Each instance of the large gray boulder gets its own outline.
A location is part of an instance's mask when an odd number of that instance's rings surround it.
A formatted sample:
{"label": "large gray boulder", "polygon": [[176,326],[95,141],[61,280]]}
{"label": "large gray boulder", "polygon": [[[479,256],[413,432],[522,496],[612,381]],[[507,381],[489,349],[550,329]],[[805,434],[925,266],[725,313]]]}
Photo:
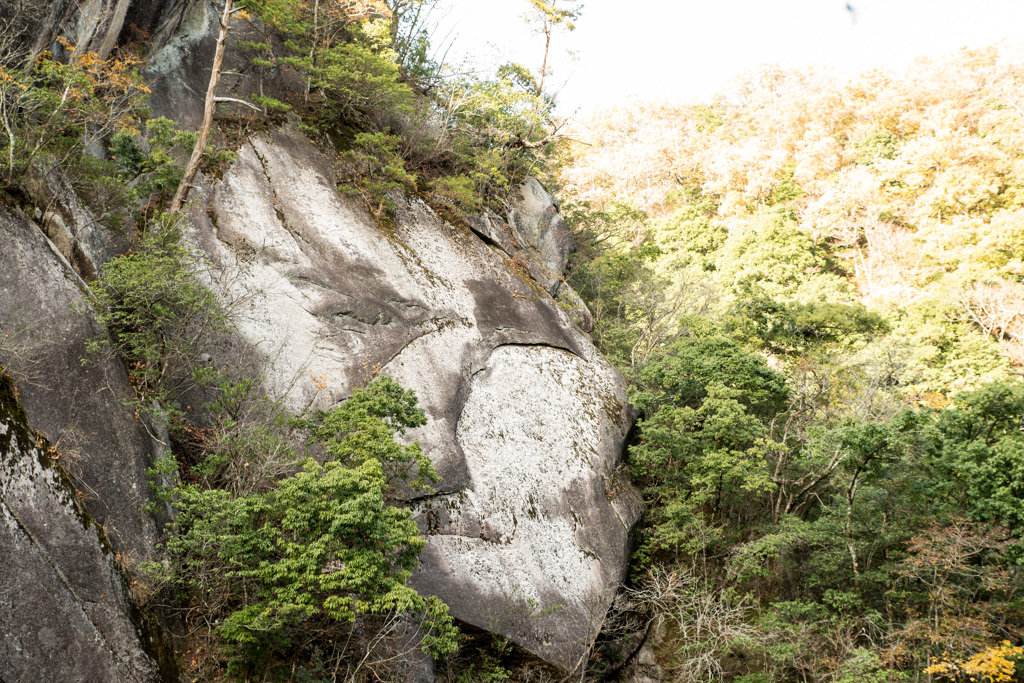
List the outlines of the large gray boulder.
{"label": "large gray boulder", "polygon": [[267,391],[297,413],[331,407],[376,375],[388,374],[417,392],[430,423],[407,436],[419,440],[444,478],[433,495],[410,501],[429,540],[422,566],[412,579],[415,588],[444,598],[458,619],[509,636],[523,647],[566,669],[573,668],[595,636],[628,562],[632,529],[643,510],[635,489],[616,472],[625,438],[633,419],[622,378],[600,355],[546,288],[529,275],[533,266],[480,239],[470,228],[445,222],[420,200],[395,197],[399,206],[393,225],[377,226],[357,201],[338,192],[330,163],[295,130],[260,134],[243,145],[234,163],[217,182],[205,179],[193,193],[194,240],[213,264],[209,282],[234,317],[240,344],[208,349],[215,363],[231,362],[230,354],[258,352]]}
{"label": "large gray boulder", "polygon": [[0,376],[0,578],[0,681],[145,682],[161,680],[156,666],[144,650],[142,638],[133,620],[124,580],[118,571],[113,552],[101,529],[80,504],[73,484],[51,461],[47,442],[30,431],[10,380]]}
{"label": "large gray boulder", "polygon": [[[28,14],[38,25],[38,29],[32,37],[32,50],[38,52],[49,49],[60,55],[67,44],[75,57],[91,51],[106,59],[117,43],[131,0],[51,0],[47,3],[27,3],[22,7],[16,8],[12,14]],[[66,44],[57,38],[66,38]]]}

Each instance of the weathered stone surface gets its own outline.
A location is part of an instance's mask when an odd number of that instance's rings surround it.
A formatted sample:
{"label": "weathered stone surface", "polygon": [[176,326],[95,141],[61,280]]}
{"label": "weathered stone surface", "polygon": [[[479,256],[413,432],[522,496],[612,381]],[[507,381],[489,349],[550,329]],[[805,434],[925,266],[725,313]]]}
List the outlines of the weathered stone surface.
{"label": "weathered stone surface", "polygon": [[75,500],[72,484],[49,462],[44,447],[29,430],[23,412],[19,411],[11,383],[0,377],[0,577],[0,681],[139,682],[160,680],[155,666],[144,651],[139,634],[131,619],[131,611],[122,579],[100,529]]}
{"label": "weathered stone surface", "polygon": [[75,271],[86,280],[94,280],[101,264],[127,248],[127,242],[122,235],[118,235],[107,229],[77,197],[68,179],[63,176],[59,169],[49,168],[42,172],[37,169],[30,169],[24,181],[24,187],[37,207],[36,212],[37,223],[66,261],[72,265]]}
{"label": "weathered stone surface", "polygon": [[546,265],[560,276],[564,271],[569,255],[576,251],[576,245],[571,233],[560,216],[560,207],[556,198],[547,191],[537,179],[529,178],[519,188],[518,195],[510,213],[510,221],[518,232],[535,248],[539,251]]}
{"label": "weathered stone surface", "polygon": [[622,679],[628,683],[657,683],[664,679],[664,673],[657,660],[655,649],[664,639],[666,635],[665,621],[659,618],[650,624],[638,651],[631,655],[624,668]]}
{"label": "weathered stone surface", "polygon": [[[173,19],[173,31],[168,31],[162,41],[154,46],[154,52],[146,61],[143,73],[146,80],[157,84],[150,98],[150,106],[157,114],[171,118],[183,129],[190,130],[196,129],[202,121],[204,99],[215,49],[219,11],[206,0],[194,0],[190,2],[177,2],[173,12],[167,12]],[[154,17],[164,14],[153,6],[148,13]],[[155,4],[151,0],[147,5]]]}
{"label": "weathered stone surface", "polygon": [[576,250],[575,241],[561,217],[558,202],[536,179],[530,178],[520,186],[518,199],[510,209],[510,225],[489,210],[467,221],[470,228],[487,243],[501,249],[511,260],[549,293],[568,314],[575,326],[585,333],[591,333],[594,325],[593,316],[583,300],[565,281],[563,276],[569,255]]}
{"label": "weathered stone surface", "polygon": [[616,479],[617,450],[624,436],[623,407],[613,375],[594,372],[594,365],[571,352],[547,346],[504,345],[493,350],[482,369],[469,378],[469,395],[459,419],[456,438],[464,453],[471,485],[465,490],[435,498],[431,509],[438,535],[432,537],[418,581],[451,605],[456,614],[473,614],[472,623],[512,635],[531,650],[570,669],[599,628],[630,549],[627,534],[638,510],[630,485]]}
{"label": "weathered stone surface", "polygon": [[0,206],[0,233],[4,245],[0,255],[0,361],[18,380],[21,399],[32,425],[58,446],[91,515],[103,526],[118,552],[135,559],[148,559],[156,543],[156,524],[142,509],[150,495],[147,468],[151,466],[152,441],[146,428],[125,403],[130,394],[127,375],[120,360],[86,352],[86,342],[103,332],[86,314],[81,282],[70,265],[48,241],[41,229],[19,212]]}
{"label": "weathered stone surface", "polygon": [[123,44],[138,40],[140,35],[148,35],[153,48],[160,49],[174,36],[179,32],[186,17],[194,8],[200,5],[208,4],[208,0],[132,0],[129,6],[122,24],[119,42]]}
{"label": "weathered stone surface", "polygon": [[586,304],[577,292],[568,285],[563,285],[558,290],[556,296],[556,300],[569,314],[574,323],[584,332],[589,333],[593,331],[594,325],[594,321],[593,316]]}
{"label": "weathered stone surface", "polygon": [[576,250],[574,239],[560,215],[557,200],[541,186],[539,182],[530,178],[519,189],[519,200],[510,210],[510,220],[514,227],[489,210],[467,221],[470,229],[487,243],[500,249],[511,259],[514,265],[521,268],[548,292],[569,315],[575,326],[585,333],[591,333],[594,323],[592,315],[582,298],[565,281],[563,275],[569,254]]}
{"label": "weathered stone surface", "polygon": [[[389,374],[418,394],[430,423],[408,437],[419,439],[444,479],[433,496],[414,501],[422,527],[430,533],[424,563],[412,580],[417,589],[443,597],[460,620],[501,632],[548,660],[570,669],[594,635],[628,562],[631,529],[643,510],[634,489],[614,472],[632,419],[623,381],[522,263],[463,228],[443,222],[420,200],[401,200],[394,227],[375,226],[356,201],[337,192],[330,165],[298,132],[281,131],[259,135],[242,146],[232,167],[215,184],[206,179],[196,191],[195,240],[216,266],[210,282],[234,315],[240,338],[261,355],[267,390],[295,411],[330,407],[378,373]],[[507,236],[509,227],[492,214],[487,228]],[[239,349],[208,348],[215,363]]]}

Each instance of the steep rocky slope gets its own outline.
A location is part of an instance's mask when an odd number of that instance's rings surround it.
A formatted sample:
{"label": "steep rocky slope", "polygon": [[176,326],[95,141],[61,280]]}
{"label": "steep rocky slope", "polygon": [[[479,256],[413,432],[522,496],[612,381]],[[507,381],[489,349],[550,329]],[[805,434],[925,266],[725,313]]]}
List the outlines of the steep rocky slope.
{"label": "steep rocky slope", "polygon": [[485,243],[467,227],[444,222],[418,199],[402,199],[394,226],[376,226],[356,201],[339,195],[328,162],[296,131],[281,130],[249,139],[221,180],[206,184],[195,195],[194,238],[217,267],[210,283],[233,313],[241,343],[209,351],[214,364],[226,361],[221,354],[257,353],[268,393],[282,398],[293,412],[329,407],[373,376],[386,373],[417,393],[429,417],[428,425],[407,435],[419,440],[443,477],[434,496],[414,501],[429,543],[413,585],[446,600],[457,618],[504,634],[549,660],[569,668],[594,636],[628,560],[631,530],[642,510],[631,486],[615,472],[632,418],[622,380],[571,321],[570,316],[528,272],[533,269],[554,288],[564,288],[545,261],[558,264],[558,244],[570,239],[552,198],[535,181],[524,186],[515,225],[546,227],[514,231],[494,214],[486,220],[510,253]]}
{"label": "steep rocky slope", "polygon": [[[627,566],[633,528],[643,511],[635,490],[616,470],[633,417],[621,378],[588,340],[589,312],[560,276],[572,243],[554,198],[535,181],[526,182],[504,218],[489,212],[465,223],[444,221],[419,198],[394,196],[398,208],[393,223],[376,224],[358,201],[339,192],[331,163],[291,124],[247,138],[220,179],[201,176],[190,198],[191,242],[210,262],[209,284],[232,316],[235,332],[204,350],[210,363],[249,367],[294,414],[334,405],[374,376],[387,373],[418,394],[430,422],[406,437],[419,440],[443,477],[434,494],[409,500],[429,541],[413,586],[445,600],[458,620],[502,634],[555,665],[572,669],[593,640]],[[3,491],[34,485],[56,502],[36,507],[43,521],[30,543],[19,540],[19,525],[7,524],[10,563],[32,563],[33,548],[48,547],[58,577],[62,561],[85,561],[112,586],[96,601],[115,600],[108,609],[110,664],[97,654],[87,680],[150,680],[156,668],[143,652],[109,552],[131,561],[150,557],[158,538],[158,520],[141,510],[151,496],[145,472],[166,446],[166,434],[140,420],[124,403],[130,392],[124,367],[115,359],[95,359],[82,366],[85,340],[100,334],[83,301],[83,285],[123,243],[96,223],[66,188],[51,180],[36,189],[43,201],[35,219],[1,208],[0,323],[17,338],[0,359],[16,376],[30,425],[77,456],[67,464],[90,515],[106,529],[111,546],[102,545],[92,521],[68,529],[44,519],[74,516],[67,492],[45,478],[4,465]],[[215,9],[201,2],[119,2],[102,24],[89,25],[86,9],[54,7],[47,30],[106,45],[126,15],[157,36],[148,73],[154,83],[154,110],[193,125]],[[14,639],[43,627],[23,614],[44,599],[60,600],[79,589],[65,585],[10,593],[0,613],[0,627]],[[67,619],[46,648],[83,653],[98,641],[87,623]],[[38,666],[18,649],[2,657],[15,664],[0,677],[18,680],[24,670],[65,680],[54,660]],[[43,462],[12,455],[9,462]]]}

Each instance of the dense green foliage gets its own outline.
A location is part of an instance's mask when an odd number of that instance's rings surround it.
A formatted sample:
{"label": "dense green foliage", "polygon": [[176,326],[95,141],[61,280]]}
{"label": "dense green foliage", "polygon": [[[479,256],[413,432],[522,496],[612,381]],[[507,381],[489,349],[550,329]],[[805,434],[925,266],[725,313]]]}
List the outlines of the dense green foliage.
{"label": "dense green foliage", "polygon": [[[283,102],[261,95],[256,102],[272,112],[298,108],[309,130],[327,134],[337,142],[339,131],[358,131],[353,145],[342,144],[340,159],[346,186],[361,192],[378,217],[388,207],[387,192],[398,184],[408,191],[419,190],[438,204],[462,213],[479,210],[484,201],[500,202],[529,173],[543,173],[547,156],[562,124],[554,118],[554,100],[545,87],[546,62],[536,71],[514,62],[498,67],[493,74],[461,73],[434,61],[426,17],[436,3],[432,0],[375,0],[355,3],[336,0],[254,0],[240,4],[264,34],[262,42],[243,41],[238,44],[252,54],[252,63],[267,76],[287,70],[298,71],[306,82],[304,97]],[[575,12],[560,8],[557,3],[535,3],[535,11],[546,39],[559,27],[571,30]],[[366,172],[367,154],[375,160]]]}
{"label": "dense green foliage", "polygon": [[1020,134],[1021,117],[997,105],[1019,91],[1019,69],[981,51],[942,64],[918,66],[915,83],[869,73],[879,92],[854,82],[839,87],[804,74],[769,71],[740,83],[742,95],[695,107],[636,107],[607,113],[592,123],[601,137],[568,152],[563,179],[575,204],[570,214],[584,250],[570,278],[595,315],[594,341],[628,376],[632,402],[644,411],[628,465],[649,506],[649,518],[634,560],[630,596],[670,626],[655,650],[669,680],[773,683],[787,681],[1011,680],[1016,660],[1024,672],[1023,528],[1024,442],[1020,342],[1024,324],[1024,285],[1005,226],[1020,209],[1019,147],[1005,147]]}
{"label": "dense green foliage", "polygon": [[200,343],[206,335],[226,329],[227,321],[214,294],[199,281],[207,267],[182,241],[182,218],[171,215],[157,215],[140,237],[136,250],[113,259],[105,265],[91,288],[96,317],[108,334],[89,342],[91,352],[110,346],[128,363],[133,383],[143,404],[153,399],[173,409],[175,396],[191,381]]}
{"label": "dense green foliage", "polygon": [[425,544],[409,511],[394,504],[398,485],[422,489],[438,477],[417,444],[400,445],[393,436],[426,421],[412,393],[404,390],[386,376],[353,393],[350,399],[306,424],[312,439],[326,448],[327,460],[322,463],[306,458],[299,472],[241,493],[199,484],[182,484],[175,493],[177,515],[166,547],[172,553],[174,578],[185,587],[189,602],[201,606],[202,621],[217,624],[213,631],[229,648],[229,672],[235,679],[278,677],[317,658],[333,672],[380,666],[390,658],[406,658],[417,643],[410,630],[401,642],[408,614],[423,631],[422,647],[438,657],[452,653],[457,635],[445,605],[435,598],[424,598],[405,584]]}

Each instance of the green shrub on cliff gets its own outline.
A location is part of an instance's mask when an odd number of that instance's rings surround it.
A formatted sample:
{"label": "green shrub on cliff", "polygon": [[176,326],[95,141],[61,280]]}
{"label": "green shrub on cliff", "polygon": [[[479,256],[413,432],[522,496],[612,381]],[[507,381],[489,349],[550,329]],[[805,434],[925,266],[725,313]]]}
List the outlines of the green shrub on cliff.
{"label": "green shrub on cliff", "polygon": [[[185,586],[190,601],[203,607],[196,624],[210,624],[226,646],[232,677],[243,679],[273,677],[319,659],[329,675],[345,670],[350,674],[384,660],[408,658],[417,646],[439,657],[455,651],[457,633],[445,605],[436,598],[424,598],[406,584],[425,544],[409,511],[394,504],[397,489],[425,490],[438,476],[417,443],[401,445],[394,436],[427,421],[412,392],[404,390],[388,376],[354,392],[350,399],[306,424],[312,439],[326,447],[327,461],[304,460],[301,471],[260,492],[236,495],[224,490],[186,484],[178,488],[177,511],[167,546],[174,558],[176,578]],[[422,642],[413,637],[417,626],[422,630]],[[405,622],[406,615],[413,615],[416,628]]]}
{"label": "green shrub on cliff", "polygon": [[32,61],[5,41],[0,47],[0,170],[7,185],[18,185],[31,167],[42,165],[73,165],[88,155],[87,149],[91,143],[100,142],[121,131],[134,131],[148,90],[137,73],[138,61],[129,56],[116,55],[104,60],[90,52],[64,63],[46,51]]}
{"label": "green shrub on cliff", "polygon": [[[431,43],[426,19],[437,0],[384,0],[353,3],[336,0],[253,0],[237,3],[260,20],[265,39],[238,43],[253,55],[252,61],[264,75],[279,70],[297,71],[305,83],[302,105],[298,110],[311,130],[330,133],[335,142],[355,136],[354,149],[365,148],[358,135],[383,136],[400,140],[399,163],[385,164],[392,168],[411,169],[436,181],[432,197],[460,211],[477,211],[485,200],[497,201],[529,174],[539,174],[564,122],[554,120],[554,99],[545,83],[546,64],[536,71],[515,63],[502,64],[491,77],[452,71],[431,58]],[[571,30],[579,9],[556,2],[533,3],[540,34],[546,36],[545,63],[552,32],[559,27]],[[261,95],[259,104],[276,108],[282,105]],[[373,199],[375,212],[387,203]],[[356,186],[366,185],[358,178],[350,181]]]}
{"label": "green shrub on cliff", "polygon": [[228,321],[214,294],[197,279],[207,267],[206,263],[192,253],[182,242],[181,216],[160,214],[150,221],[135,250],[110,260],[101,270],[98,279],[91,284],[95,317],[109,334],[89,341],[87,349],[91,354],[109,347],[126,361],[131,379],[140,399],[157,400],[166,408],[174,408],[176,393],[191,381],[201,338],[210,333],[227,329]]}
{"label": "green shrub on cliff", "polygon": [[390,192],[416,192],[416,177],[408,172],[400,155],[401,137],[378,132],[374,133],[360,133],[355,136],[352,149],[339,155],[338,161],[344,175],[338,190],[361,195],[368,209],[379,219],[384,215],[390,216],[395,211],[395,204],[389,196]]}

